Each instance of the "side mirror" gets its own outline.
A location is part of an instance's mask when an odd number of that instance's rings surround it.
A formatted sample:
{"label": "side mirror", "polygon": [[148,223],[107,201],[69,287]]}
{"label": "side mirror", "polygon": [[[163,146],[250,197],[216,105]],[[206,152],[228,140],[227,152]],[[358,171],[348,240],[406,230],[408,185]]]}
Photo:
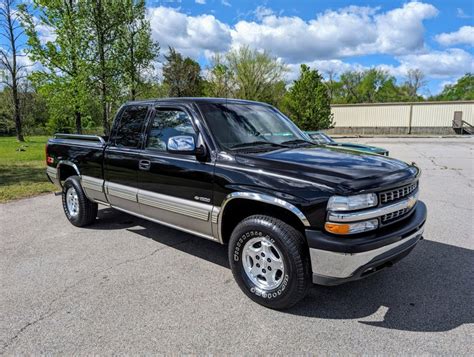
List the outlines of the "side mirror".
{"label": "side mirror", "polygon": [[183,154],[192,154],[196,153],[196,147],[194,137],[185,135],[178,136],[169,137],[167,145],[167,150],[172,153]]}

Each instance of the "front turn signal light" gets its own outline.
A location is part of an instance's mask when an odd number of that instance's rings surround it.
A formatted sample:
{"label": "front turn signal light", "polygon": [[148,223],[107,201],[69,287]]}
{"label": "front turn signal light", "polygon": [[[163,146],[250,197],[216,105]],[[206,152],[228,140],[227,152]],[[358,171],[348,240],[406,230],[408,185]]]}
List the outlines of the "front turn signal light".
{"label": "front turn signal light", "polygon": [[325,222],[325,228],[327,232],[335,234],[343,235],[360,233],[373,230],[378,228],[378,219],[372,219],[372,220],[350,223],[339,223]]}
{"label": "front turn signal light", "polygon": [[327,231],[334,234],[349,234],[350,230],[349,224],[341,224],[329,223],[325,223],[325,227],[326,231]]}

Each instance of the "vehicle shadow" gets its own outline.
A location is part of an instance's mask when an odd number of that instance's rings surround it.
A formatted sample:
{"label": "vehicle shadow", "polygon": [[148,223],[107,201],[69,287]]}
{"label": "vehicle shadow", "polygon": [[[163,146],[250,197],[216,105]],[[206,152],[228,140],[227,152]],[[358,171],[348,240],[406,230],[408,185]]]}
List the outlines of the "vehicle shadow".
{"label": "vehicle shadow", "polygon": [[112,208],[106,208],[100,209],[100,205],[97,215],[97,220],[92,224],[83,228],[89,229],[100,230],[109,230],[129,228],[137,225],[140,219],[131,215],[125,213]]}
{"label": "vehicle shadow", "polygon": [[94,224],[86,227],[92,229],[106,230],[115,229],[126,229],[131,232],[181,251],[192,255],[223,267],[229,268],[227,256],[227,247],[212,241],[204,239],[158,224],[133,216],[111,208],[106,208],[98,210],[98,219]]}
{"label": "vehicle shadow", "polygon": [[[280,312],[290,314],[323,319],[359,319],[362,324],[397,330],[428,332],[448,331],[464,324],[474,323],[474,250],[467,249],[423,239],[408,257],[392,267],[365,279],[333,287],[314,286],[309,292],[307,297],[291,309]],[[157,224],[110,209],[100,210],[99,221],[90,228],[97,229],[110,229],[110,225],[117,224],[116,228],[127,228],[127,230],[223,267],[229,268],[227,257],[227,247],[211,241],[203,239]],[[113,222],[121,219],[130,224],[122,225]]]}
{"label": "vehicle shadow", "polygon": [[291,314],[328,319],[361,319],[363,324],[397,330],[428,332],[448,331],[464,324],[474,323],[474,251],[463,248],[427,240],[422,240],[410,255],[394,266],[366,279],[333,287],[315,286],[301,303],[286,312]]}

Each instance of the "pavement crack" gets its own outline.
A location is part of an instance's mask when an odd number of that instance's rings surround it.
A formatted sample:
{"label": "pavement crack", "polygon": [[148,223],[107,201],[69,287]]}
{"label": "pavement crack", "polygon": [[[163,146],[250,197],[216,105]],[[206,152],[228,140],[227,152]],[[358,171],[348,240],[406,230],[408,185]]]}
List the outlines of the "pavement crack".
{"label": "pavement crack", "polygon": [[5,342],[2,349],[0,353],[1,354],[5,353],[6,351],[10,346],[25,330],[34,325],[46,319],[61,310],[62,309],[60,309],[52,311],[48,310],[48,312],[44,314],[41,315],[41,316],[34,320],[29,322],[19,329],[14,336],[10,338],[7,342]]}
{"label": "pavement crack", "polygon": [[188,239],[172,244],[162,247],[156,249],[150,253],[143,256],[131,259],[127,259],[112,266],[108,268],[103,270],[102,272],[104,272],[116,267],[126,264],[143,260],[150,257],[154,255],[158,252],[164,250],[168,248],[172,248],[188,242],[194,238],[188,238]]}
{"label": "pavement crack", "polygon": [[70,285],[65,287],[54,299],[49,302],[47,311],[34,320],[27,323],[23,326],[9,339],[4,344],[2,350],[0,350],[0,354],[3,354],[20,336],[23,333],[32,326],[48,318],[54,314],[64,309],[63,307],[52,311],[52,305],[59,300],[67,296],[68,292],[83,282],[87,280],[93,279],[102,274],[116,267],[126,264],[143,260],[148,258],[163,250],[184,244],[192,240],[194,238],[189,238],[174,244],[167,245],[160,247],[145,255],[135,258],[125,260],[94,273],[90,276],[80,279]]}

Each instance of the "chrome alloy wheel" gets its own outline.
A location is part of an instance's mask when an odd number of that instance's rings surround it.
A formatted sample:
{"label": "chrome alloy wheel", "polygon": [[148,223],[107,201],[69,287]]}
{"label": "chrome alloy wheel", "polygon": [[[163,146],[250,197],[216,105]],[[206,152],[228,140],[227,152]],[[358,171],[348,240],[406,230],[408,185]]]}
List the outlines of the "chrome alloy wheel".
{"label": "chrome alloy wheel", "polygon": [[69,213],[72,217],[76,217],[79,213],[79,201],[77,193],[74,187],[71,187],[67,190],[66,195],[66,202]]}
{"label": "chrome alloy wheel", "polygon": [[242,264],[248,278],[259,288],[267,291],[275,289],[282,283],[285,271],[285,267],[280,250],[266,237],[257,237],[249,240],[244,246],[242,254]]}

